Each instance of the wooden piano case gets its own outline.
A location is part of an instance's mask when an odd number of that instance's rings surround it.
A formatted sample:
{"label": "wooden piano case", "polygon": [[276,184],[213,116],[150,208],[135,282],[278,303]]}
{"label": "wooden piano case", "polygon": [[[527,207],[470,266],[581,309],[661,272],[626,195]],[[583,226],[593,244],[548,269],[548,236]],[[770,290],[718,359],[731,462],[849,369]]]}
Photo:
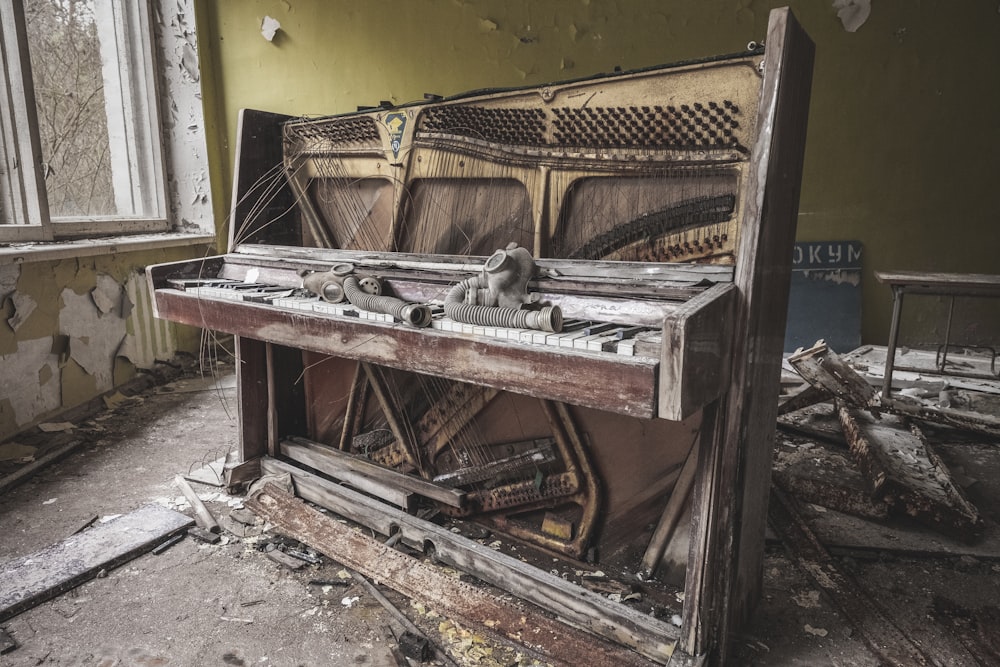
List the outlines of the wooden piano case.
{"label": "wooden piano case", "polygon": [[[342,481],[365,492],[377,473],[360,473],[358,466],[375,464],[400,476],[382,499],[412,513],[415,496],[450,516],[465,517],[568,558],[628,557],[625,545],[655,521],[664,503],[685,507],[682,627],[650,619],[626,634],[601,629],[601,608],[589,626],[660,662],[679,655],[725,654],[725,635],[746,617],[759,596],[776,397],[811,74],[812,44],[787,10],[773,11],[765,48],[727,57],[525,89],[480,92],[424,103],[310,120],[245,110],[241,115],[229,252],[221,256],[148,268],[158,316],[235,335],[237,341],[241,461],[296,471],[300,495],[331,460],[354,460]],[[527,289],[563,312],[565,331],[543,332],[458,324],[436,314],[431,327],[415,328],[392,318],[336,306],[301,291],[302,275],[347,263],[358,274],[378,276],[387,292],[409,302],[439,304],[450,286],[481,271],[485,257],[512,242],[532,252],[538,269]],[[657,568],[662,551],[628,565],[634,571]]]}

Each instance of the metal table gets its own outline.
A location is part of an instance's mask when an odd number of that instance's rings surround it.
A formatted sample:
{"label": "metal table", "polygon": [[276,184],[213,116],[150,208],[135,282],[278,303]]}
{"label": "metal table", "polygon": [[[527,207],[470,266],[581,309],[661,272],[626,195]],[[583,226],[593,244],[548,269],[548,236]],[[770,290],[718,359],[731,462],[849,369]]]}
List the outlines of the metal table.
{"label": "metal table", "polygon": [[[884,400],[888,399],[890,394],[903,300],[905,294],[932,295],[950,297],[948,316],[944,343],[939,349],[936,361],[939,371],[943,371],[950,342],[951,327],[955,297],[975,297],[1000,298],[1000,275],[980,274],[901,272],[875,272],[876,278],[881,282],[889,285],[893,293],[893,310],[885,366],[885,375],[882,395]],[[996,354],[994,350],[991,362],[991,373],[996,376],[995,362]],[[981,375],[965,374],[975,377],[982,377]],[[958,376],[964,373],[953,373]]]}

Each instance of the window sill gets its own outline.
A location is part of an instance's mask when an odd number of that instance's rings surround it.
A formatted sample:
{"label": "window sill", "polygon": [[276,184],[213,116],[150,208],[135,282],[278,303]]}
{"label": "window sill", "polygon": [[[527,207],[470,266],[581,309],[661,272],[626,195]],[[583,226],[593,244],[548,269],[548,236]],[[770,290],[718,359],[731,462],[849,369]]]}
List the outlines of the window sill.
{"label": "window sill", "polygon": [[168,233],[144,234],[87,239],[46,242],[20,242],[0,243],[0,265],[25,263],[115,254],[121,252],[133,252],[164,248],[206,245],[214,244],[215,236],[210,234],[180,233]]}

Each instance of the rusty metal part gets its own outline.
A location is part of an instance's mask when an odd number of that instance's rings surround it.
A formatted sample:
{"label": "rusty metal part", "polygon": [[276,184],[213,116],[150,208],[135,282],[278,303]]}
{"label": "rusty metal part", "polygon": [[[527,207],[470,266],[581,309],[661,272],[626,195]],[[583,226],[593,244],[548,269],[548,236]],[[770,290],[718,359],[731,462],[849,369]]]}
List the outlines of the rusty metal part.
{"label": "rusty metal part", "polygon": [[[556,460],[552,447],[554,443],[554,438],[544,438],[529,441],[533,449],[481,465],[464,468],[435,476],[432,480],[437,483],[453,487],[466,485],[491,479],[497,479],[516,472],[550,463]],[[511,443],[515,445],[522,443]]]}
{"label": "rusty metal part", "polygon": [[584,558],[597,525],[602,501],[599,482],[596,472],[592,467],[584,444],[567,406],[562,403],[542,400],[541,404],[552,429],[556,446],[567,470],[555,479],[548,477],[543,479],[539,490],[542,497],[533,501],[529,500],[515,508],[519,513],[571,504],[577,505],[581,512],[573,540],[564,541],[546,534],[538,528],[526,525],[513,519],[511,515],[496,513],[488,516],[484,519],[510,535],[580,559]]}
{"label": "rusty metal part", "polygon": [[[480,626],[488,620],[490,630],[520,644],[554,664],[570,666],[589,664],[635,666],[649,664],[635,653],[610,644],[542,614],[537,608],[516,603],[484,588],[466,583],[434,566],[397,551],[308,506],[290,494],[269,484],[246,500],[247,507],[291,537],[313,547],[325,555],[412,598],[422,600],[440,612]],[[518,560],[336,485],[330,485],[323,497],[338,504],[332,510],[386,534],[397,528],[407,543],[423,546],[439,560],[453,565],[556,614],[598,636],[611,639],[659,663],[668,662],[678,633],[673,626],[631,609]],[[263,465],[269,470],[290,468],[300,493],[306,494],[318,478],[268,458]]]}
{"label": "rusty metal part", "polygon": [[369,453],[368,455],[371,460],[381,465],[391,468],[399,468],[406,465],[406,458],[403,448],[396,440],[388,445],[380,448]]}

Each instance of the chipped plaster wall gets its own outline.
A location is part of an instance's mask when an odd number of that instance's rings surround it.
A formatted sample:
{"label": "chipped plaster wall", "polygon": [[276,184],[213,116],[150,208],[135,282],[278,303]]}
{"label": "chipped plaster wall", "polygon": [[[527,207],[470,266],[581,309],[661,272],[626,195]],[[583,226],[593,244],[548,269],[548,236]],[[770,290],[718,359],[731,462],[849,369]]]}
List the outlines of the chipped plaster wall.
{"label": "chipped plaster wall", "polygon": [[[10,254],[0,258],[0,440],[109,391],[132,378],[139,368],[150,368],[158,360],[170,359],[178,350],[197,352],[200,339],[198,330],[153,319],[143,269],[149,264],[180,260],[205,252],[204,247],[182,247],[51,261],[24,261]],[[214,226],[209,183],[192,0],[162,0],[156,5],[158,57],[168,191],[169,217],[178,231],[211,232]]]}
{"label": "chipped plaster wall", "polygon": [[[205,73],[214,83],[206,92],[206,111],[212,119],[211,158],[217,174],[219,220],[225,214],[237,110],[247,107],[294,114],[340,113],[387,99],[397,103],[421,99],[425,92],[447,95],[477,88],[528,85],[717,54],[735,52],[764,37],[769,8],[788,4],[818,45],[799,220],[799,241],[860,240],[865,248],[863,283],[863,337],[867,342],[885,343],[890,319],[890,292],[873,279],[874,269],[996,273],[1000,230],[992,198],[1000,165],[1000,88],[994,84],[1000,65],[1000,14],[996,0],[955,3],[945,1],[785,0],[413,0],[378,4],[363,0],[199,0],[199,19]],[[969,316],[981,323],[979,334],[997,339],[1000,311],[993,303]],[[940,320],[929,314],[912,321],[917,338],[934,339],[940,332]],[[261,35],[261,22],[268,15],[282,25],[270,42]]]}

